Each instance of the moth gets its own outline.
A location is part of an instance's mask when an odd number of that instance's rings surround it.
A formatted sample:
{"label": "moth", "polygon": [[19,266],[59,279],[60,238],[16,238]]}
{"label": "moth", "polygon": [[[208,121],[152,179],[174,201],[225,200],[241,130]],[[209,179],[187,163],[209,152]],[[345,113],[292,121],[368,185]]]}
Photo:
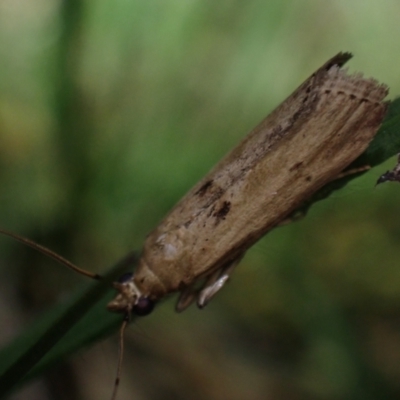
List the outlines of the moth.
{"label": "moth", "polygon": [[[351,58],[351,53],[339,53],[324,64],[254,129],[196,185],[178,203],[146,239],[138,267],[134,273],[123,281],[113,284],[118,294],[108,306],[108,310],[126,313],[138,311],[146,313],[156,301],[170,293],[178,291],[180,295],[176,309],[182,312],[195,298],[199,307],[204,307],[215,294],[222,288],[245,253],[255,242],[276,226],[324,185],[333,180],[354,160],[364,151],[382,123],[388,106],[383,100],[388,92],[388,88],[372,79],[364,79],[361,74],[349,74],[340,67]],[[203,279],[205,283],[198,289],[198,282]]]}
{"label": "moth", "polygon": [[[349,74],[341,67],[353,56],[349,53],[338,53],[319,68],[253,130],[200,181],[186,194],[152,232],[147,236],[137,268],[133,273],[126,274],[113,284],[118,293],[108,305],[110,311],[123,313],[125,317],[121,330],[121,336],[132,314],[145,315],[150,313],[158,300],[173,292],[181,292],[176,307],[177,311],[182,311],[195,300],[202,309],[224,285],[248,249],[264,235],[279,224],[323,186],[335,179],[365,150],[380,126],[389,105],[384,100],[389,88],[373,79],[366,79],[359,73]],[[28,240],[6,231],[2,232],[52,257],[69,267],[97,280],[99,276],[80,269],[50,250]]]}

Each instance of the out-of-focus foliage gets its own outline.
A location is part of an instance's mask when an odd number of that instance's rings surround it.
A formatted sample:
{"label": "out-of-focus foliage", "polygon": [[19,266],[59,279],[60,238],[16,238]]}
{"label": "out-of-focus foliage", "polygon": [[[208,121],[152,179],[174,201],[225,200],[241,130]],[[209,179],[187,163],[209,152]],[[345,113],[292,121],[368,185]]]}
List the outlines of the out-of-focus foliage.
{"label": "out-of-focus foliage", "polygon": [[[0,7],[0,225],[41,242],[82,266],[100,272],[134,248],[140,248],[145,236],[171,207],[213,164],[327,58],[342,50],[356,54],[348,67],[360,71],[390,85],[392,98],[400,92],[398,68],[399,4],[394,0],[382,2],[348,1],[262,1],[162,0],[34,1],[2,0]],[[249,252],[226,289],[201,313],[194,308],[180,315],[173,314],[171,301],[131,327],[127,339],[127,353],[119,399],[143,398],[204,399],[372,399],[398,397],[400,372],[400,270],[398,266],[400,234],[400,186],[392,183],[373,189],[378,176],[393,166],[394,160],[364,175],[313,208],[304,221],[273,231]],[[0,318],[4,344],[38,316],[38,308],[65,297],[82,279],[5,238],[0,241]],[[103,344],[100,351],[83,352],[18,398],[108,398],[113,380],[117,345]]]}

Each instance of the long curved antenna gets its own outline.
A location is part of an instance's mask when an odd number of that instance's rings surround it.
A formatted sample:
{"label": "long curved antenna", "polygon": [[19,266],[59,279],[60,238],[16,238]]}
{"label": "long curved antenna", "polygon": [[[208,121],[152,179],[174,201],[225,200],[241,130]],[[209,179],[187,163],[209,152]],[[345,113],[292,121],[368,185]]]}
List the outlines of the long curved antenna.
{"label": "long curved antenna", "polygon": [[125,317],[121,326],[120,333],[119,351],[117,371],[115,381],[112,395],[111,400],[116,400],[117,393],[119,386],[121,373],[123,357],[124,349],[124,333],[127,326],[129,322],[129,315],[125,316]]}
{"label": "long curved antenna", "polygon": [[59,263],[71,269],[80,274],[96,280],[101,280],[102,278],[100,275],[80,268],[75,265],[63,257],[49,249],[30,240],[8,231],[0,229],[0,233],[12,238],[32,248],[53,259]]}

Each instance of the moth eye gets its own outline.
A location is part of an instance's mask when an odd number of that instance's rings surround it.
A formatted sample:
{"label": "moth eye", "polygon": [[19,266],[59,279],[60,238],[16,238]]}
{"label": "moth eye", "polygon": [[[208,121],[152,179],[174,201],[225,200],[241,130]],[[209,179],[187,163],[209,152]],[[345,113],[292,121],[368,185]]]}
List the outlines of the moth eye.
{"label": "moth eye", "polygon": [[148,298],[146,297],[140,297],[138,301],[133,308],[134,315],[135,314],[139,316],[144,316],[150,314],[154,308],[154,302]]}
{"label": "moth eye", "polygon": [[129,272],[127,273],[125,273],[118,278],[117,282],[120,283],[126,283],[130,280],[132,279],[133,275],[133,273]]}

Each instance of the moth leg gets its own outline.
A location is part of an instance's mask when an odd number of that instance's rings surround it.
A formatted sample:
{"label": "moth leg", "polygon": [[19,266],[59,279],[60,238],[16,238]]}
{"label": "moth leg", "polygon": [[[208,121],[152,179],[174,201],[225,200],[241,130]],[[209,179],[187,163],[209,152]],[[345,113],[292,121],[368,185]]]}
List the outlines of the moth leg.
{"label": "moth leg", "polygon": [[392,170],[388,171],[387,171],[378,178],[376,185],[389,181],[395,181],[400,182],[400,152],[398,155],[398,160],[396,165]]}
{"label": "moth leg", "polygon": [[183,311],[197,299],[198,308],[203,308],[211,299],[224,285],[227,281],[235,268],[243,257],[244,253],[243,254],[207,276],[204,284],[199,289],[198,286],[199,280],[197,280],[191,285],[182,290],[179,297],[175,308],[177,312]]}
{"label": "moth leg", "polygon": [[181,290],[175,309],[178,312],[184,311],[187,307],[189,307],[196,298],[198,294],[198,290],[196,289],[196,285],[197,281],[195,281],[192,285],[188,286],[182,290]]}
{"label": "moth leg", "polygon": [[239,256],[239,257],[228,263],[213,273],[208,277],[204,286],[199,292],[197,298],[197,304],[199,308],[203,308],[215,295],[225,284],[228,280],[236,267],[244,256],[244,253]]}
{"label": "moth leg", "polygon": [[368,171],[372,167],[369,165],[365,165],[360,167],[350,169],[342,172],[335,177],[332,181],[334,181],[342,178],[348,176],[362,172]]}

